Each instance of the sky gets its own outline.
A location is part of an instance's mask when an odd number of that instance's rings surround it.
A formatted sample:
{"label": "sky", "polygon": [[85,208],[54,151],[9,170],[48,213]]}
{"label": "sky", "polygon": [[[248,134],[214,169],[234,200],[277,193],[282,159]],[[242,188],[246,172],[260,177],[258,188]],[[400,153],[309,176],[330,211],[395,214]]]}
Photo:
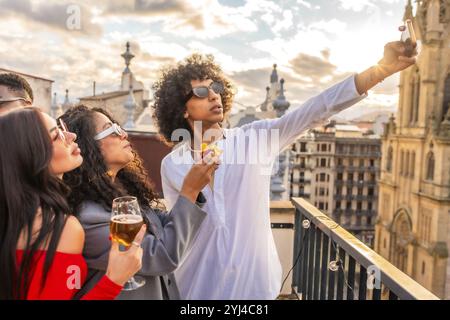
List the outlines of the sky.
{"label": "sky", "polygon": [[[213,54],[225,73],[233,82],[237,90],[235,101],[241,106],[255,106],[263,102],[273,64],[277,63],[279,76],[285,79],[285,94],[293,108],[352,73],[359,72],[375,64],[382,56],[384,44],[401,38],[398,28],[402,21],[406,0],[198,0],[194,1],[176,0],[99,0],[94,2],[85,0],[0,0],[0,66],[54,80],[53,89],[62,101],[66,87],[70,92],[71,101],[92,94],[92,82],[96,81],[97,93],[118,90],[124,65],[121,55],[125,50],[125,42],[130,41],[134,57],[130,68],[148,90],[158,77],[161,68],[172,65],[193,53]],[[368,98],[344,112],[342,116],[347,118],[370,111],[395,110],[398,100],[398,76],[393,76],[370,91]]]}

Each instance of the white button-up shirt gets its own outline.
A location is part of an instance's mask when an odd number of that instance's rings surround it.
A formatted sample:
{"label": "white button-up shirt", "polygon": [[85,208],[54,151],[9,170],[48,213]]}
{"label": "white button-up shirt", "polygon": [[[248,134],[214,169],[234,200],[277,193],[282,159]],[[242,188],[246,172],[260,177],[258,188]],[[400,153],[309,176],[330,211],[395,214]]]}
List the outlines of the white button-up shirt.
{"label": "white button-up shirt", "polygon": [[[224,151],[221,157],[222,162],[215,173],[213,188],[206,186],[202,191],[207,200],[204,210],[208,213],[191,248],[186,254],[175,273],[182,299],[275,299],[281,290],[282,271],[271,229],[269,206],[270,192],[271,169],[279,152],[289,146],[306,129],[316,126],[334,114],[358,102],[367,95],[359,95],[356,89],[354,75],[345,80],[329,88],[317,96],[306,101],[303,105],[279,118],[256,121],[239,128],[225,129],[223,135],[227,138],[218,141],[217,146]],[[184,178],[194,162],[192,157],[189,142],[179,144],[162,162],[161,171],[164,196],[169,210],[174,205],[182,186]]]}

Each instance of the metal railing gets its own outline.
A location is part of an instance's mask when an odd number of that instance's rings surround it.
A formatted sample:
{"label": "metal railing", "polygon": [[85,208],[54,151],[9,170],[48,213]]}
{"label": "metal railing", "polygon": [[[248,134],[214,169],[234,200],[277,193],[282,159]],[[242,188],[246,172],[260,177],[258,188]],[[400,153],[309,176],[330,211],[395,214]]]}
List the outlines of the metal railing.
{"label": "metal railing", "polygon": [[419,299],[434,300],[439,298],[433,294],[367,246],[307,201],[299,198],[293,198],[292,201],[296,209],[294,244],[294,263],[292,287],[296,290],[303,300],[378,300],[382,299],[397,300]]}

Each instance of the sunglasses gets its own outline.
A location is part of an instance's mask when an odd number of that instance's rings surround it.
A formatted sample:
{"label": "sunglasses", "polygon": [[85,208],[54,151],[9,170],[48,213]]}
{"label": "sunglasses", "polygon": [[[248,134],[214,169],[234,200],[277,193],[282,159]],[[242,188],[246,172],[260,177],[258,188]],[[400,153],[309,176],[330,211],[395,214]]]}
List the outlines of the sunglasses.
{"label": "sunglasses", "polygon": [[23,101],[27,104],[32,104],[30,100],[22,97],[12,97],[10,98],[6,98],[0,99],[0,104],[13,102],[22,100]]}
{"label": "sunglasses", "polygon": [[68,145],[66,135],[69,131],[67,128],[67,126],[63,120],[59,118],[57,127],[54,128],[50,130],[50,133],[54,131],[58,132],[57,133],[56,137],[52,140],[55,141],[59,138],[66,146]]}
{"label": "sunglasses", "polygon": [[217,94],[222,94],[224,91],[224,86],[222,83],[218,82],[213,82],[208,86],[203,86],[193,87],[186,97],[186,103],[191,97],[195,96],[202,99],[208,97],[209,95],[209,91],[211,90]]}
{"label": "sunglasses", "polygon": [[99,140],[103,139],[112,134],[117,135],[115,136],[122,137],[124,134],[125,136],[125,132],[120,126],[119,124],[113,123],[111,127],[108,128],[94,136],[94,140]]}

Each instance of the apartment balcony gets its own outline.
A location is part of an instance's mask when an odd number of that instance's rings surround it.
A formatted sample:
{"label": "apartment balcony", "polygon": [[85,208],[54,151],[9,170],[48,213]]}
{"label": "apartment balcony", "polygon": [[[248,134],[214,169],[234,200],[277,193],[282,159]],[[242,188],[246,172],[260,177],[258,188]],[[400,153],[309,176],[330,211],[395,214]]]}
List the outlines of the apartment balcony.
{"label": "apartment balcony", "polygon": [[299,198],[292,198],[292,202],[283,202],[285,209],[281,210],[280,201],[277,206],[271,203],[271,215],[273,232],[279,255],[282,263],[284,278],[294,264],[292,277],[287,280],[282,290],[285,295],[305,300],[410,300],[414,299],[437,300],[436,296],[375,252],[306,200]]}

